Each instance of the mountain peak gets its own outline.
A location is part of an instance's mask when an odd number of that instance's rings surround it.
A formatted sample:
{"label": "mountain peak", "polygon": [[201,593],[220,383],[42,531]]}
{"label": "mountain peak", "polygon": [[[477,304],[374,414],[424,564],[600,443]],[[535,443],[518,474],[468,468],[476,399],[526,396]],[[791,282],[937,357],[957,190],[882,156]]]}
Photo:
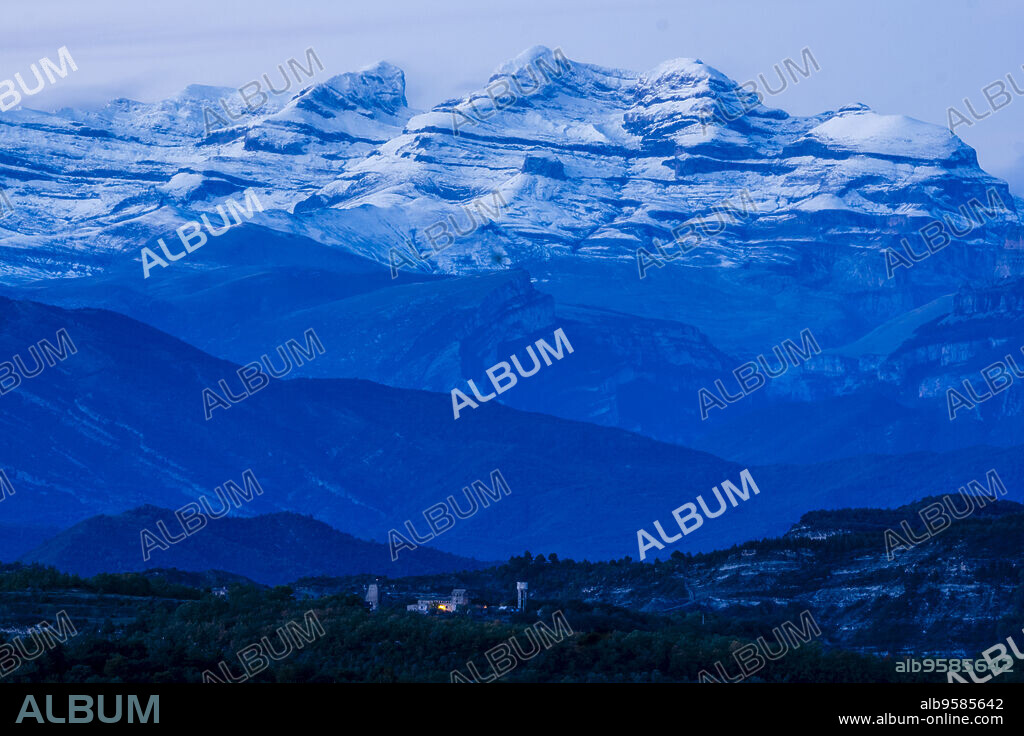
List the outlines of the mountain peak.
{"label": "mountain peak", "polygon": [[671,78],[701,80],[714,78],[722,80],[732,81],[722,73],[698,59],[685,57],[678,57],[661,63],[643,75],[644,78],[652,81]]}
{"label": "mountain peak", "polygon": [[217,102],[220,98],[238,95],[237,89],[228,87],[199,84],[190,84],[171,99],[176,100],[191,100],[198,101]]}
{"label": "mountain peak", "polygon": [[404,102],[406,87],[406,81],[404,72],[401,68],[386,61],[381,60],[374,64],[363,67],[354,72],[338,75],[329,79],[329,83],[337,85],[339,80],[344,80],[350,84],[360,83],[381,93],[388,93],[401,96]]}
{"label": "mountain peak", "polygon": [[543,45],[535,45],[525,50],[513,58],[499,65],[491,77],[512,76],[521,77],[524,73],[528,73],[532,76],[534,68],[542,71],[546,68],[555,72],[565,65],[574,66],[573,62],[566,57],[560,48],[553,50]]}
{"label": "mountain peak", "polygon": [[384,60],[356,71],[343,73],[309,87],[296,98],[296,106],[319,109],[323,115],[326,110],[350,109],[363,110],[380,110],[390,115],[395,115],[408,106],[405,95],[406,82],[403,70]]}

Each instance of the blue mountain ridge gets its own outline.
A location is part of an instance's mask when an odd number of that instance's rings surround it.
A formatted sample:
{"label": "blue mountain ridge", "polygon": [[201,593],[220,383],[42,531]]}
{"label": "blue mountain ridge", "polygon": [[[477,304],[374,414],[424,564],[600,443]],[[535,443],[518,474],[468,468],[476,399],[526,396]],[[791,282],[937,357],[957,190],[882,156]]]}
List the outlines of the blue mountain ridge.
{"label": "blue mountain ridge", "polygon": [[[149,504],[174,509],[251,468],[277,490],[240,513],[306,513],[356,537],[378,541],[450,494],[501,467],[514,493],[437,538],[439,550],[493,560],[532,547],[581,556],[635,555],[635,531],[748,467],[778,498],[767,508],[768,491],[675,545],[705,550],[784,530],[806,510],[849,505],[891,506],[958,487],[995,466],[1010,485],[1024,438],[1024,393],[1018,383],[950,422],[945,389],[978,380],[981,369],[1024,346],[1024,249],[1019,198],[979,167],[973,150],[944,128],[854,104],[802,118],[755,102],[733,80],[699,59],[674,59],[645,72],[604,68],[537,46],[498,67],[487,83],[537,81],[511,104],[455,130],[455,111],[487,106],[485,88],[421,112],[408,108],[405,73],[389,63],[311,80],[211,135],[203,129],[203,110],[235,92],[195,85],[157,104],[117,99],[99,110],[13,111],[0,119],[0,182],[15,206],[0,224],[0,361],[66,326],[81,352],[0,398],[5,434],[0,461],[20,490],[0,508],[2,522],[60,526]],[[202,419],[201,391],[311,327],[325,343],[325,354],[207,423]],[[823,352],[727,408],[699,417],[697,393],[720,379],[735,392],[734,368],[810,328]],[[563,328],[575,352],[455,422],[448,391],[486,382],[485,370]],[[180,251],[174,231],[248,189],[258,193],[265,210],[144,280],[139,253],[164,238]],[[885,250],[928,252],[919,229],[934,224],[957,235],[945,247],[888,277]],[[638,274],[637,249],[655,253],[686,226],[704,233],[692,251]],[[496,191],[506,204],[491,219],[472,209]],[[753,205],[741,218],[721,218],[723,203]],[[421,254],[394,272],[394,249]],[[438,250],[438,227],[453,238]]]}
{"label": "blue mountain ridge", "polygon": [[[233,375],[237,366],[213,357],[141,323],[104,310],[67,310],[37,303],[2,299],[0,303],[0,355],[25,354],[25,347],[64,328],[78,351],[0,397],[5,438],[0,460],[17,492],[0,506],[5,522],[64,527],[98,514],[116,514],[147,504],[173,509],[204,496],[216,503],[213,489],[251,469],[265,492],[234,512],[241,517],[285,511],[311,516],[358,538],[386,542],[388,531],[411,519],[421,534],[427,532],[422,511],[500,468],[512,492],[429,542],[433,548],[478,559],[501,559],[531,548],[581,558],[636,556],[636,532],[658,519],[669,524],[673,509],[729,479],[737,484],[743,467],[710,455],[625,432],[489,404],[453,422],[449,395],[387,387],[360,380],[293,378],[278,381],[207,422],[203,418],[201,390]],[[955,489],[995,467],[1015,500],[1020,498],[1024,469],[1020,448],[976,447],[944,453],[862,457],[807,465],[750,466],[761,492],[666,550],[708,550],[785,531],[804,511],[863,505],[884,507]],[[328,351],[335,334],[325,330],[319,335]]]}
{"label": "blue mountain ridge", "polygon": [[224,570],[263,584],[282,585],[304,576],[335,576],[385,572],[390,575],[414,575],[484,568],[484,563],[429,549],[417,550],[418,554],[402,556],[392,562],[387,545],[360,540],[307,517],[285,512],[245,518],[227,517],[210,521],[205,527],[165,550],[150,546],[150,559],[144,560],[141,553],[140,530],[145,529],[159,535],[158,521],[162,521],[173,534],[182,534],[172,510],[143,505],[114,516],[101,515],[87,519],[47,539],[18,557],[20,562],[50,565],[66,572],[86,576],[107,572],[133,572],[169,568],[185,571]]}

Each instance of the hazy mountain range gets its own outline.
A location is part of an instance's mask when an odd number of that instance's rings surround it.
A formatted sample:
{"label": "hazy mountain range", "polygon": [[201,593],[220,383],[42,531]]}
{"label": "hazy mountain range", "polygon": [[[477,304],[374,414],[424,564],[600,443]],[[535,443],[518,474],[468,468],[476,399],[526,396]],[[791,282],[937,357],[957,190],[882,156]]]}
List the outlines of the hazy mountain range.
{"label": "hazy mountain range", "polygon": [[[1010,353],[1024,366],[1021,200],[978,166],[974,152],[948,130],[855,103],[806,118],[768,107],[700,60],[673,60],[645,73],[596,67],[537,46],[503,65],[471,95],[421,111],[408,109],[402,70],[384,63],[295,90],[207,135],[204,109],[242,106],[236,90],[194,86],[159,104],[116,100],[97,110],[13,111],[0,116],[0,182],[15,207],[0,222],[0,362],[66,328],[79,352],[0,396],[0,463],[18,492],[0,504],[0,522],[53,528],[148,505],[174,510],[251,468],[267,491],[239,514],[307,514],[359,539],[382,543],[408,519],[423,529],[423,511],[500,468],[512,495],[458,523],[427,546],[481,561],[533,549],[580,557],[636,557],[636,531],[749,467],[762,493],[667,549],[711,549],[784,531],[808,509],[897,505],[957,488],[997,467],[1013,498],[1021,499],[1024,390],[1017,382],[949,421],[946,390],[968,379],[983,393],[982,369]],[[235,406],[203,419],[202,391],[312,327],[326,353]],[[736,394],[733,370],[809,328],[823,351],[741,400],[701,418],[697,392],[719,380]],[[449,390],[487,384],[485,370],[562,328],[574,352],[454,421]],[[219,225],[218,206],[248,190],[256,193],[265,210],[144,279],[141,248],[182,250],[175,229],[204,215]],[[903,238],[915,259],[887,271],[887,248],[904,254]],[[660,247],[674,258],[638,270],[638,250],[657,256]],[[701,237],[685,255],[671,243],[686,228]],[[105,555],[127,569],[129,556]]]}

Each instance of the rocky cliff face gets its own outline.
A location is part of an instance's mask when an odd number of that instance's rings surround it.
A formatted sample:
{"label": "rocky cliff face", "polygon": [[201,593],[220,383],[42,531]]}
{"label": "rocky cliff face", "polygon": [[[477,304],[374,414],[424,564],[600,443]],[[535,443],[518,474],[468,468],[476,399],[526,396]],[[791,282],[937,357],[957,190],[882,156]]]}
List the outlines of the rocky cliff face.
{"label": "rocky cliff face", "polygon": [[897,549],[889,561],[884,536],[885,529],[899,530],[905,518],[917,533],[927,535],[916,512],[931,499],[886,511],[858,509],[807,515],[776,545],[750,545],[727,556],[688,564],[684,573],[697,605],[721,612],[738,611],[746,607],[793,605],[812,610],[822,626],[830,631],[830,643],[848,649],[883,654],[917,656],[938,655],[975,658],[994,643],[993,625],[1021,609],[1023,591],[1017,576],[1020,559],[1011,551],[1021,540],[1024,506],[1002,500],[978,513],[974,520],[954,521],[953,526],[909,550]]}

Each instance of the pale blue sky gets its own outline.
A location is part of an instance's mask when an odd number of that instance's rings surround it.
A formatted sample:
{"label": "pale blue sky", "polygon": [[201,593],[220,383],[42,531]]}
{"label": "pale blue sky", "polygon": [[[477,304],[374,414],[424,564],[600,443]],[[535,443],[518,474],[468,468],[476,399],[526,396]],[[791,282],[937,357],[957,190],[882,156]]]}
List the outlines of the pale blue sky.
{"label": "pale blue sky", "polygon": [[[968,97],[979,112],[988,109],[980,88],[1011,73],[1024,90],[1024,3],[1019,0],[865,0],[826,2],[720,0],[692,1],[519,0],[501,4],[477,0],[410,0],[269,2],[264,0],[177,0],[167,3],[114,0],[44,0],[32,4],[4,1],[4,41],[0,48],[0,79],[6,79],[67,44],[80,70],[30,99],[31,106],[43,109],[91,103],[119,96],[150,100],[172,95],[191,82],[238,86],[313,46],[326,67],[324,75],[349,71],[383,59],[406,70],[409,102],[420,109],[480,86],[498,64],[533,45],[561,46],[570,59],[643,71],[673,57],[698,57],[742,83],[809,46],[822,70],[765,102],[797,114],[807,114],[860,101],[883,113],[902,113],[945,126],[948,107]],[[1019,196],[1024,193],[1024,98],[1016,96],[1004,109],[956,133],[978,150],[981,164],[992,173],[1012,181]]]}

